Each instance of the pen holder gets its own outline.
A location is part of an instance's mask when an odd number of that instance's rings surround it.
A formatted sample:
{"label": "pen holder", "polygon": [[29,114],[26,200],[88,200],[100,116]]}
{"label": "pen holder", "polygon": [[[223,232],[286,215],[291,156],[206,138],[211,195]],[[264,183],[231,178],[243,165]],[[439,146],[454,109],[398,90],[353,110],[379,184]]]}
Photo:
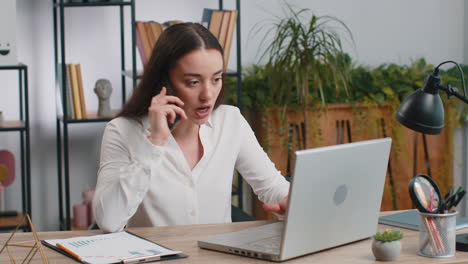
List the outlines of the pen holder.
{"label": "pen holder", "polygon": [[418,254],[422,256],[438,258],[441,257],[450,257],[455,256],[456,246],[456,216],[458,212],[443,214],[437,214],[421,213],[420,211],[419,240]]}

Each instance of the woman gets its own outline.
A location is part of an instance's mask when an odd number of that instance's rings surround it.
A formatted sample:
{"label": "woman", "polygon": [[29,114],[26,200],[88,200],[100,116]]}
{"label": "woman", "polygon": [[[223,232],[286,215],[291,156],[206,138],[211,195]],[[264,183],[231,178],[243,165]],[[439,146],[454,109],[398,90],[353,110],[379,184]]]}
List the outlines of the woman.
{"label": "woman", "polygon": [[100,228],[109,232],[121,231],[125,226],[157,226],[231,222],[231,190],[234,167],[238,170],[263,202],[266,210],[282,214],[285,210],[289,185],[276,169],[257,141],[252,130],[237,108],[220,104],[222,99],[223,51],[217,40],[209,31],[199,24],[181,23],[170,27],[161,34],[146,68],[140,84],[117,118],[108,123],[104,132],[101,150],[101,159],[93,205],[96,221]]}

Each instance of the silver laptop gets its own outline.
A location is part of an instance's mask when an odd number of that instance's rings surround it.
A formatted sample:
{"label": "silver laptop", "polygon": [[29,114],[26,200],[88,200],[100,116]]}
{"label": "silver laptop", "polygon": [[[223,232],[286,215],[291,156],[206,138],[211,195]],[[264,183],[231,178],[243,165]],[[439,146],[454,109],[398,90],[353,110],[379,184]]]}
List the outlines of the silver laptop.
{"label": "silver laptop", "polygon": [[295,168],[290,189],[290,197],[285,220],[236,232],[222,234],[203,239],[198,241],[198,246],[202,248],[273,261],[282,261],[364,239],[370,237],[376,232],[391,144],[391,138],[385,138],[304,150],[296,151]]}

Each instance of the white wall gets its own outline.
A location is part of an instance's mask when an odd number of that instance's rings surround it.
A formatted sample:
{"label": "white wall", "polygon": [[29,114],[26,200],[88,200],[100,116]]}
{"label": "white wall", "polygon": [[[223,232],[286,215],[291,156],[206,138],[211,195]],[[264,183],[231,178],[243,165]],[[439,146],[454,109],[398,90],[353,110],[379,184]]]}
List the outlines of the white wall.
{"label": "white wall", "polygon": [[[462,62],[465,58],[466,34],[467,26],[464,1],[420,0],[407,1],[403,0],[380,1],[368,0],[350,1],[328,0],[287,1],[300,8],[309,8],[319,15],[331,15],[343,20],[353,32],[356,48],[346,45],[346,49],[358,62],[370,65],[377,65],[385,62],[408,63],[413,59],[423,57],[435,64],[448,59]],[[20,60],[29,66],[30,103],[31,117],[32,200],[33,220],[38,230],[58,230],[57,175],[55,117],[55,98],[52,17],[52,0],[17,0],[17,21],[18,55]],[[83,74],[87,109],[97,109],[97,100],[92,89],[97,78],[109,78],[114,88],[112,107],[119,107],[120,95],[118,16],[118,8],[74,8],[66,10],[67,48],[69,62],[81,63]],[[70,125],[72,204],[81,201],[80,191],[88,187],[94,187],[99,155],[100,138],[105,124]],[[242,50],[242,59],[244,66],[257,62],[262,49],[258,47],[263,34],[248,34],[255,25],[264,25],[276,15],[282,15],[283,1],[275,0],[251,0],[241,2]],[[163,21],[174,19],[189,21],[200,21],[203,7],[216,8],[218,1],[212,0],[189,1],[175,0],[170,1],[136,0],[136,15],[138,20],[150,20]],[[1,86],[0,109],[4,111],[6,118],[13,118],[16,110],[16,75],[0,73]],[[17,136],[13,133],[1,133],[0,138],[0,149],[12,149],[18,157]],[[7,190],[7,207],[18,208],[19,204],[17,197],[19,182]],[[226,0],[225,8],[234,8],[234,1]],[[236,54],[233,49],[230,65],[233,69]],[[127,38],[131,35],[127,26]]]}
{"label": "white wall", "polygon": [[[359,62],[371,65],[377,65],[384,62],[407,63],[412,59],[424,56],[430,63],[437,63],[450,58],[460,61],[463,57],[464,2],[460,0],[456,1],[425,0],[407,1],[403,0],[383,1],[364,0],[352,1],[328,0],[296,0],[287,2],[299,8],[308,8],[318,15],[329,15],[340,19],[349,27],[353,34],[355,41],[355,50],[348,45],[345,46],[346,50],[352,54]],[[271,20],[273,14],[281,17],[283,1],[259,0],[255,1],[243,1],[243,16],[242,23],[244,36],[256,23],[268,23],[267,19]],[[253,41],[245,42],[245,36],[243,42],[248,45],[243,59],[246,64],[253,63],[260,37],[255,36]]]}

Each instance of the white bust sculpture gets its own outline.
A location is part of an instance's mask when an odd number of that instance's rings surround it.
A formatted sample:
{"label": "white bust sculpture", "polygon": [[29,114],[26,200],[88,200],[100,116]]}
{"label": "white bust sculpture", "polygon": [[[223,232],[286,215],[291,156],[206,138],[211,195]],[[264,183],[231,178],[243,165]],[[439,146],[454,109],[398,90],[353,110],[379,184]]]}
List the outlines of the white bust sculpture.
{"label": "white bust sculpture", "polygon": [[96,81],[94,91],[96,94],[99,100],[98,111],[97,115],[101,117],[108,117],[112,116],[112,113],[110,105],[110,96],[112,92],[112,87],[110,81],[106,79],[100,79]]}

